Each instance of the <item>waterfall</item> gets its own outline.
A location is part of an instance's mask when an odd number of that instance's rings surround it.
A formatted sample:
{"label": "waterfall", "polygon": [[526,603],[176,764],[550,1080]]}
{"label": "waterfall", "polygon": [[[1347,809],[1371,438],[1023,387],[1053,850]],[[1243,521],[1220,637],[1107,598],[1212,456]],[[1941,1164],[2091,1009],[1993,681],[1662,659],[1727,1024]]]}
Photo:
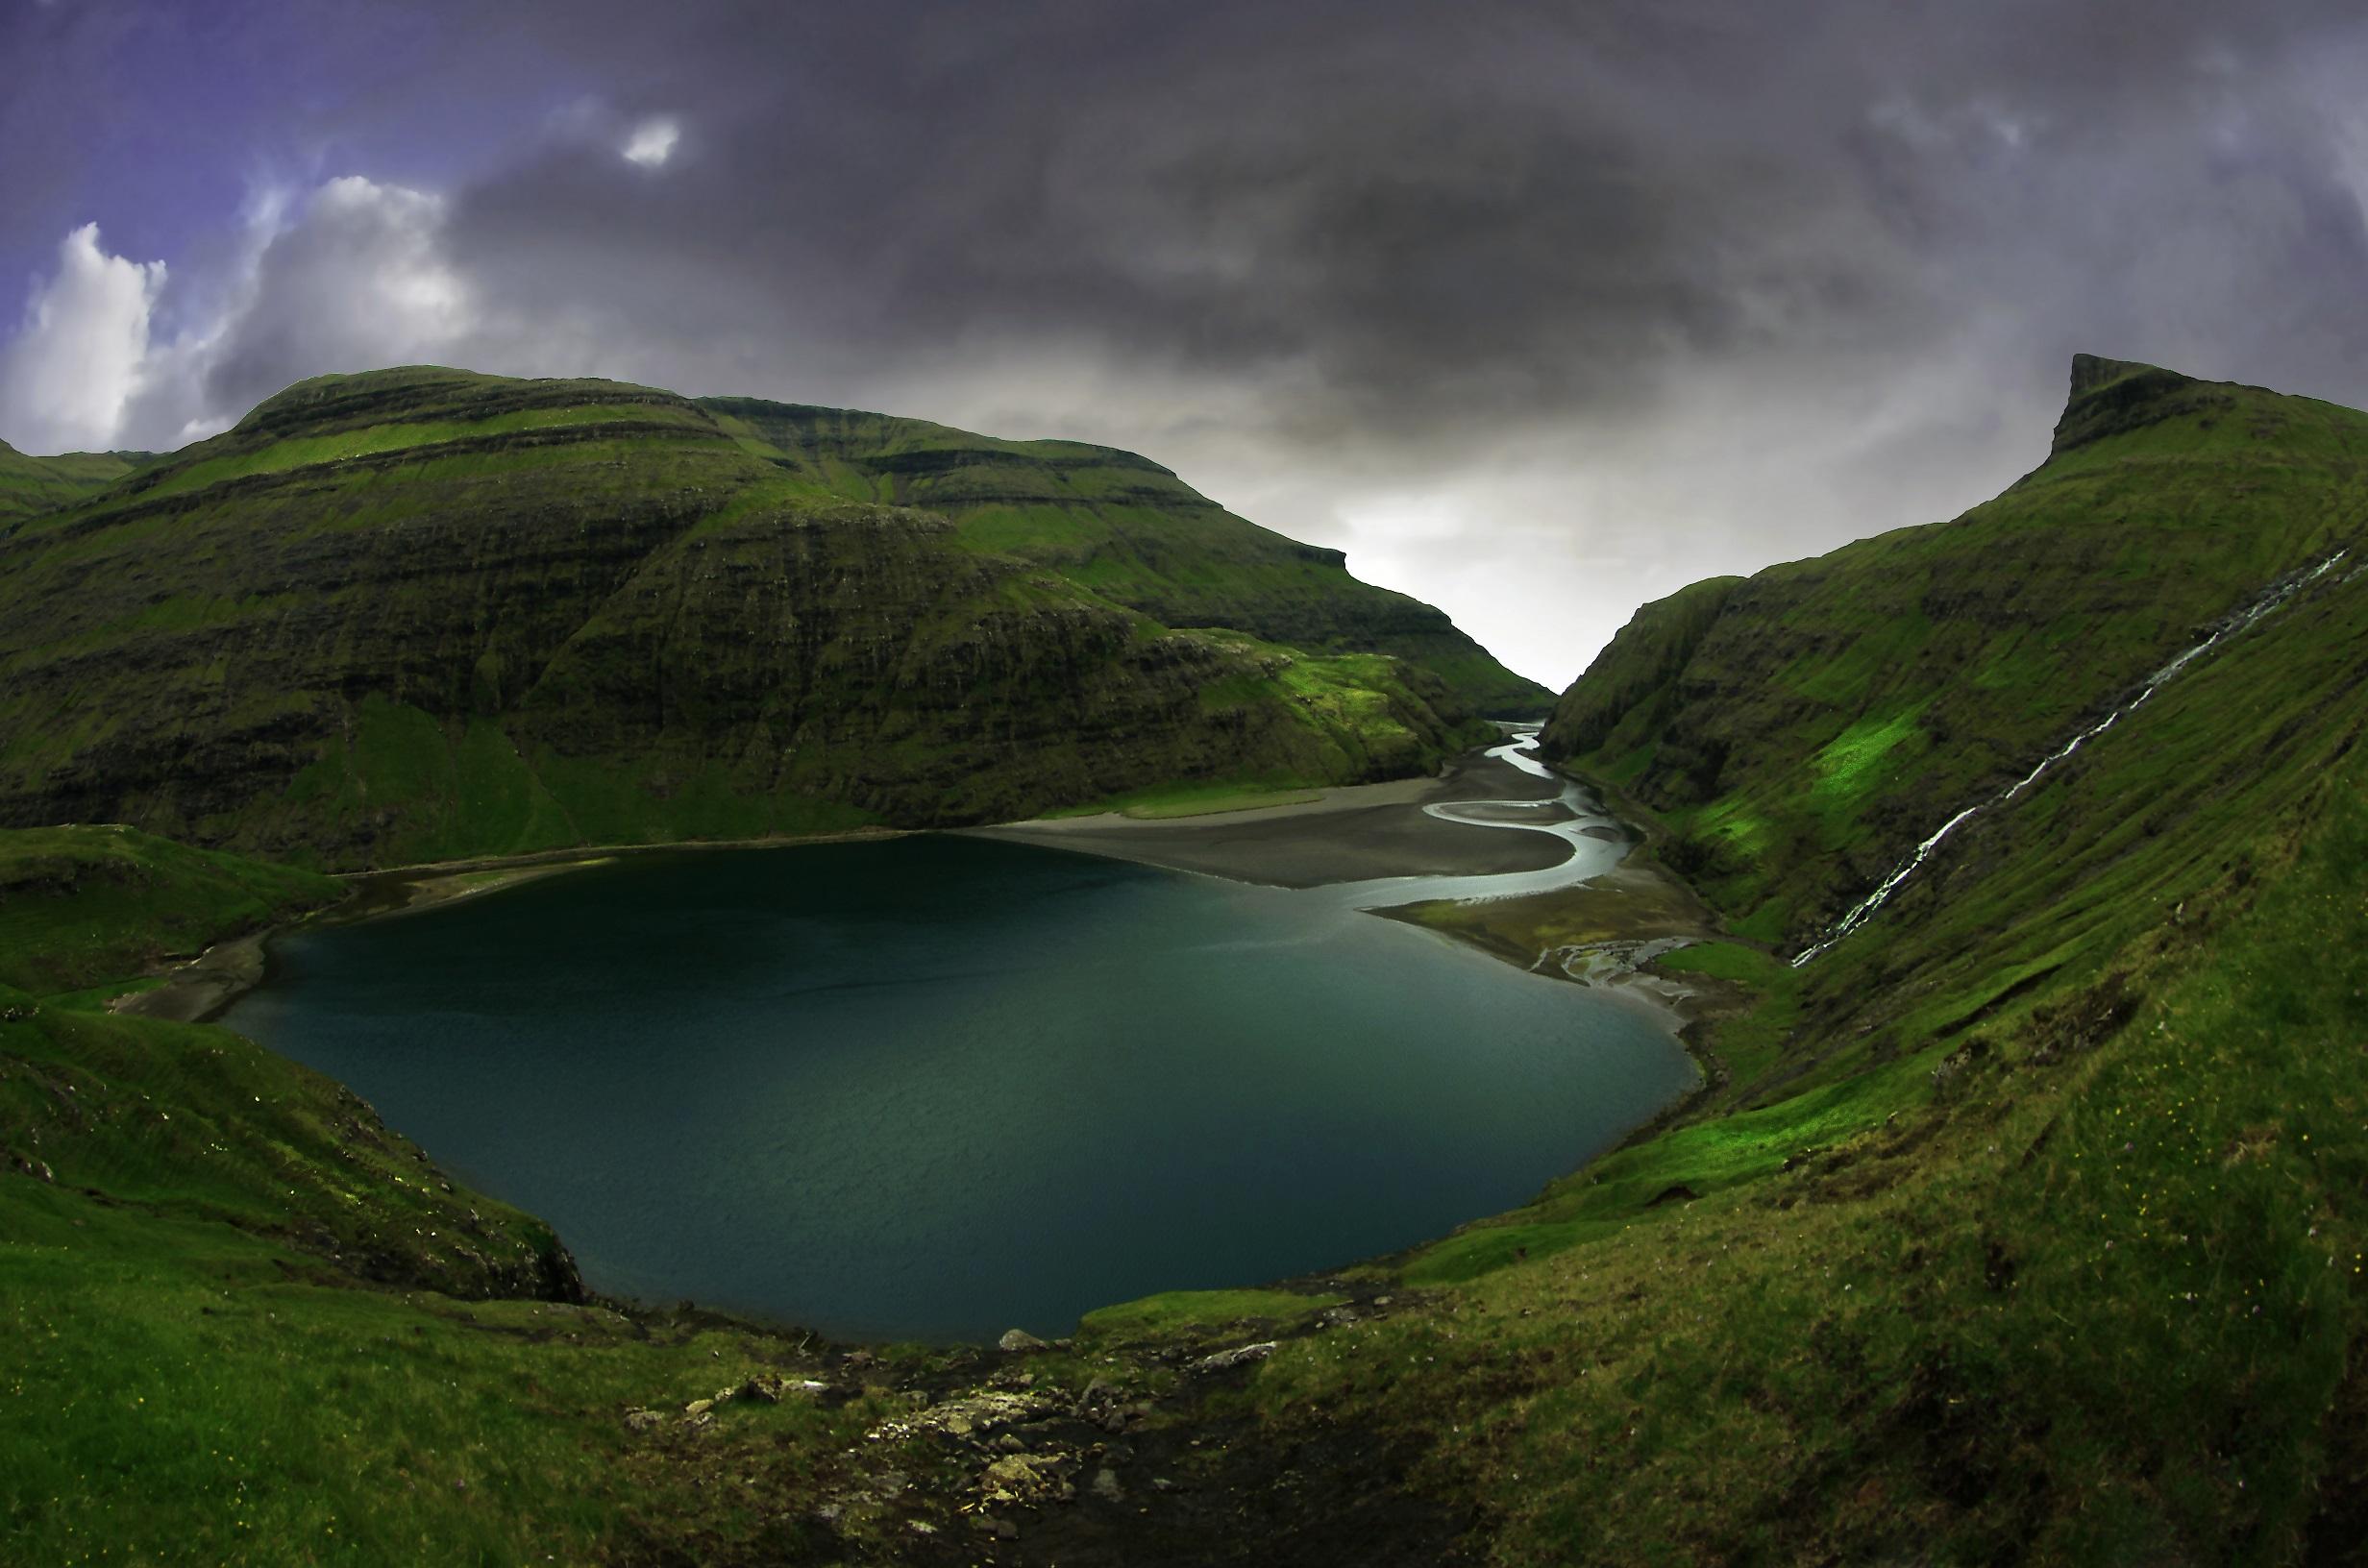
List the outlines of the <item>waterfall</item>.
{"label": "waterfall", "polygon": [[1792,968],[1801,968],[1853,932],[1877,911],[1956,828],[1982,812],[2010,802],[2060,763],[2135,710],[2192,663],[2282,606],[2300,590],[2327,574],[2346,556],[2348,550],[2338,550],[2313,569],[2277,583],[2242,610],[2224,619],[2207,637],[2182,652],[2148,676],[2133,695],[2096,723],[2071,737],[2011,786],[1950,818],[1819,940],[1791,960]]}

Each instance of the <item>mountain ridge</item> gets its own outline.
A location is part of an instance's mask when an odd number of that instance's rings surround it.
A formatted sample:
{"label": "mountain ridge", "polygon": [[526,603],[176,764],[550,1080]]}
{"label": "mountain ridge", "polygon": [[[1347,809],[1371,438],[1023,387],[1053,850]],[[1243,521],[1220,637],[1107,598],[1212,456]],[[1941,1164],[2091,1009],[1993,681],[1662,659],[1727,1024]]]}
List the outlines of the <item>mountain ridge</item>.
{"label": "mountain ridge", "polygon": [[[146,464],[92,497],[0,526],[0,821],[124,821],[195,842],[367,865],[613,842],[1000,821],[1163,785],[1224,779],[1295,787],[1424,772],[1483,734],[1444,676],[1380,645],[1409,600],[1355,582],[1331,559],[1223,513],[1147,460],[1127,458],[1126,475],[1156,482],[1163,507],[1150,513],[1102,487],[1113,454],[1068,444],[1001,443],[907,421],[943,450],[984,452],[1048,493],[1038,517],[969,503],[966,527],[829,453],[782,451],[746,422],[669,392],[610,381],[512,380],[422,367],[312,379],[267,400],[224,434]],[[1096,550],[1012,553],[1029,527],[1082,517],[1132,544],[1121,570],[1096,571]],[[962,456],[908,465],[925,490],[972,500],[1012,478]],[[1157,592],[1170,612],[1240,599],[1246,610],[1209,625],[1170,625],[1137,606]],[[1512,679],[1465,638],[1461,653]]]}
{"label": "mountain ridge", "polygon": [[[2368,514],[2368,416],[2330,404],[2083,355],[2048,460],[1997,498],[1949,522],[1879,534],[1813,559],[1780,564],[1722,589],[1707,615],[1700,586],[1645,608],[1566,693],[1541,738],[1545,753],[1606,779],[1671,825],[1673,859],[1755,938],[1795,942],[1829,921],[1951,811],[2003,788],[2230,610],[2359,536]],[[1653,665],[1645,649],[1683,654]]]}

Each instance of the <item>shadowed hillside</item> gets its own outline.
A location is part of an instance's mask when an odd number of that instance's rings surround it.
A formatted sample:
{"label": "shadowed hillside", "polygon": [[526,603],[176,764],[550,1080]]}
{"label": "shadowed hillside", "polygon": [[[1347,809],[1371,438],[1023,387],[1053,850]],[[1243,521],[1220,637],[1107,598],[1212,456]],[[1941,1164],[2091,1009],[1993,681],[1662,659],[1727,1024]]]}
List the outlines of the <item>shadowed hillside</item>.
{"label": "shadowed hillside", "polygon": [[[1419,773],[1483,734],[1436,673],[1389,651],[1389,617],[1445,620],[1202,503],[1121,516],[1139,555],[1163,559],[1195,592],[1160,605],[1209,624],[1175,624],[1020,552],[1008,527],[988,542],[884,483],[878,499],[851,499],[846,463],[789,458],[739,419],[663,392],[603,381],[523,381],[416,368],[307,382],[262,404],[231,431],[149,465],[91,500],[0,527],[0,822],[119,821],[197,842],[264,849],[314,863],[364,865],[562,845],[997,821],[1167,784],[1215,780],[1291,786]],[[1353,614],[1292,622],[1320,645],[1295,648],[1237,628],[1290,621],[1260,609],[1370,600],[1387,612],[1361,631]],[[1142,460],[1102,454],[1173,500],[1191,493]],[[1199,543],[1202,513],[1230,544]],[[1236,589],[1248,610],[1219,618]]]}
{"label": "shadowed hillside", "polygon": [[702,399],[728,428],[767,443],[790,469],[849,497],[924,508],[955,521],[966,546],[1036,562],[1166,625],[1236,628],[1269,641],[1315,650],[1375,650],[1396,655],[1440,676],[1459,702],[1487,718],[1536,719],[1550,709],[1553,693],[1507,671],[1437,609],[1412,598],[1350,578],[1341,551],[1298,543],[1232,515],[1183,484],[1172,472],[1133,453],[1073,442],[996,440],[917,420],[747,399]]}

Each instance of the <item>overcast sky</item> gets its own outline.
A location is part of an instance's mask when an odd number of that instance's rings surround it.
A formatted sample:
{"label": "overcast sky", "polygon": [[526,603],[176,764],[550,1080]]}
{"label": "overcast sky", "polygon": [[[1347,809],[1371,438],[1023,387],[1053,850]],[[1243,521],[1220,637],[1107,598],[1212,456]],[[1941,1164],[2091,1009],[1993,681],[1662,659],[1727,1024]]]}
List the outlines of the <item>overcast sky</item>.
{"label": "overcast sky", "polygon": [[646,1],[0,0],[0,437],[26,451],[181,445],[303,376],[417,360],[880,408],[1013,436],[1062,435],[1142,450],[1239,513],[1345,551],[1357,575],[1439,602],[1515,668],[1561,687],[1643,600],[1971,505],[2040,460],[2076,349],[2368,404],[2368,25],[2357,3],[2151,0],[1596,0],[1562,5],[1338,3],[650,4]]}

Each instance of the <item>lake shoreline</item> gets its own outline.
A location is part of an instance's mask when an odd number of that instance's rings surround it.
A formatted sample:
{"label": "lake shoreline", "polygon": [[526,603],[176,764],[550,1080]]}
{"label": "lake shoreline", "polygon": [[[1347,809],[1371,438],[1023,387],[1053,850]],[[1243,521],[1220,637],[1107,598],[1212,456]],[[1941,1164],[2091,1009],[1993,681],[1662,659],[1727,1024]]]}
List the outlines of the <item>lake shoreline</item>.
{"label": "lake shoreline", "polygon": [[580,846],[506,856],[484,856],[332,874],[350,887],[337,902],[219,943],[163,971],[161,985],[117,997],[108,1006],[111,1013],[189,1023],[211,1022],[269,977],[268,944],[281,935],[307,927],[392,919],[427,912],[482,894],[632,856],[662,852],[789,848],[833,844],[886,841],[910,835],[913,829],[865,828],[835,833],[740,840]]}
{"label": "lake shoreline", "polygon": [[[162,984],[116,998],[109,1011],[193,1024],[213,1021],[269,978],[271,941],[296,928],[404,918],[571,871],[654,853],[791,848],[892,840],[929,831],[1055,848],[1251,885],[1304,889],[1385,876],[1483,876],[1542,870],[1563,863],[1546,834],[1491,831],[1433,815],[1424,808],[1481,799],[1553,805],[1563,775],[1542,779],[1482,750],[1470,752],[1435,775],[1325,789],[1316,798],[1193,816],[1138,820],[1114,812],[947,830],[871,828],[807,836],[567,847],[508,856],[481,856],[336,873],[352,890],[337,903],[214,945],[164,972]],[[1420,927],[1513,967],[1616,996],[1660,1016],[1706,1083],[1716,1074],[1694,1040],[1715,1002],[1689,988],[1616,963],[1586,973],[1478,925],[1434,924],[1415,914],[1422,899],[1369,912]],[[1576,895],[1615,877],[1666,874],[1626,864],[1571,891]],[[1649,835],[1616,818],[1638,843]]]}

